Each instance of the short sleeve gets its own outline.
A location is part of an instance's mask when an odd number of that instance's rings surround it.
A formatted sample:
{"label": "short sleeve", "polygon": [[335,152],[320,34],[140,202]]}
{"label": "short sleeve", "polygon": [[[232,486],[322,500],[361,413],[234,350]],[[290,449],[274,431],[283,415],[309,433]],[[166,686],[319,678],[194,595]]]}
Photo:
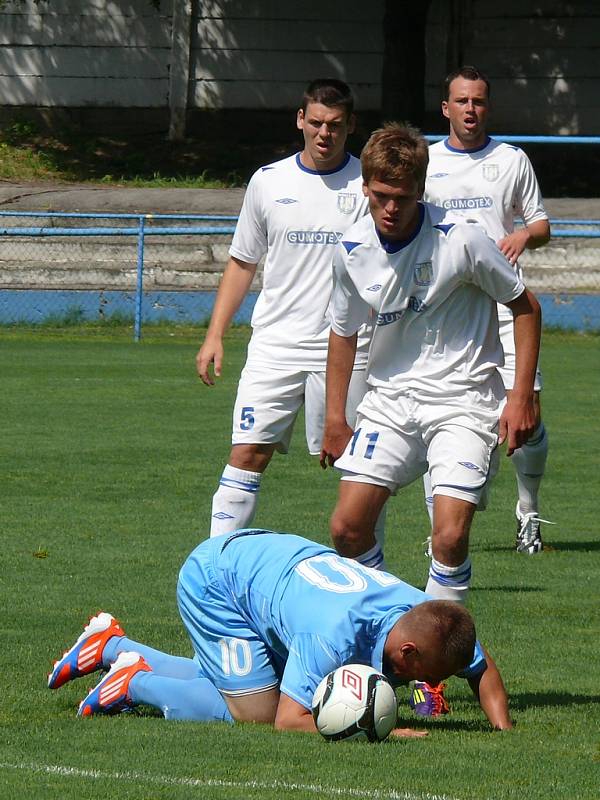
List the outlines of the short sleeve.
{"label": "short sleeve", "polygon": [[467,679],[476,677],[484,672],[487,668],[487,664],[481,643],[477,639],[475,646],[474,656],[472,661],[466,669],[458,673],[456,676]]}
{"label": "short sleeve", "polygon": [[289,648],[289,652],[280,687],[280,691],[293,699],[304,707],[310,709],[314,693],[318,685],[324,676],[344,663],[343,657],[332,644],[329,640],[314,634],[303,633],[295,635],[292,639]]}
{"label": "short sleeve", "polygon": [[515,213],[520,216],[526,224],[530,224],[539,220],[549,218],[544,207],[541,193],[534,169],[528,157],[523,151],[519,151],[520,159],[517,184],[515,194]]}
{"label": "short sleeve", "polygon": [[464,246],[467,257],[466,261],[470,272],[470,281],[499,303],[505,304],[514,300],[522,294],[525,288],[518,274],[480,224],[473,222],[466,222],[457,226],[454,235],[458,241],[464,233]]}
{"label": "short sleeve", "polygon": [[267,251],[268,247],[268,240],[267,225],[262,201],[261,180],[261,171],[253,175],[248,185],[231,245],[229,251],[230,255],[248,263],[257,264]]}

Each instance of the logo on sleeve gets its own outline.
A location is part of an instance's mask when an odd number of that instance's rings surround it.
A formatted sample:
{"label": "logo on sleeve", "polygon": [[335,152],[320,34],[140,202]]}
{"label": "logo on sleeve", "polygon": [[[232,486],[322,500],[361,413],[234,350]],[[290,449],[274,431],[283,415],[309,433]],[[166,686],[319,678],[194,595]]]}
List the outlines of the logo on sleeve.
{"label": "logo on sleeve", "polygon": [[337,207],[340,212],[344,214],[351,214],[355,210],[357,202],[357,198],[356,194],[339,192],[337,196]]}
{"label": "logo on sleeve", "polygon": [[449,173],[444,172],[440,172],[438,173],[430,174],[426,177],[429,178],[433,178],[435,179],[440,178],[447,177]]}

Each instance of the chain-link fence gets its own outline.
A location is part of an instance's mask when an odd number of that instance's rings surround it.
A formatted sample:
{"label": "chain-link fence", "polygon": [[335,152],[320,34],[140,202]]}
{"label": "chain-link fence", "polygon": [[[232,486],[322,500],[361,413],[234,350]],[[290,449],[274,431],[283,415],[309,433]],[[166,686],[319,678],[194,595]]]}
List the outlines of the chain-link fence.
{"label": "chain-link fence", "polygon": [[[0,325],[30,324],[71,324],[99,320],[133,322],[135,338],[139,338],[144,324],[162,321],[200,324],[209,320],[218,283],[225,263],[236,217],[208,215],[69,214],[33,212],[0,212]],[[542,301],[545,325],[582,330],[600,330],[600,220],[552,220],[553,240],[545,247],[524,253],[521,259],[528,285]],[[249,296],[234,321],[248,323],[261,282],[260,268]]]}

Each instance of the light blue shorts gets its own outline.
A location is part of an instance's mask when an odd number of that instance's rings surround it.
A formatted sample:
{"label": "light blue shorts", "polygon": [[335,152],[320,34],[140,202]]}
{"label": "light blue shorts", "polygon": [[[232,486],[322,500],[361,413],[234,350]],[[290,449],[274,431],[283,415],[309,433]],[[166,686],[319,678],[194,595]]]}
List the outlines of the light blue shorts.
{"label": "light blue shorts", "polygon": [[224,545],[221,537],[204,541],[187,559],[180,572],[177,589],[177,598],[180,614],[193,645],[196,660],[203,674],[225,695],[231,696],[251,694],[268,690],[278,686],[284,665],[281,659],[268,648],[233,605],[220,585],[214,565],[214,559]]}

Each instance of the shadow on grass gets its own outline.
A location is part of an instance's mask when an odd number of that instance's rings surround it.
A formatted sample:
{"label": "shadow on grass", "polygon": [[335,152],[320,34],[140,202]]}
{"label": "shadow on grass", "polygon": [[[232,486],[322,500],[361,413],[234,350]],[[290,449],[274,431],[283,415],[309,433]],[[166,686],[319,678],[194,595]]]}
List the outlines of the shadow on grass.
{"label": "shadow on grass", "polygon": [[557,692],[548,691],[544,692],[538,692],[510,693],[510,703],[511,709],[522,711],[532,708],[545,707],[559,707],[598,704],[600,703],[600,695],[578,694],[572,694],[565,692]]}
{"label": "shadow on grass", "polygon": [[503,586],[492,586],[470,587],[469,592],[488,592],[493,591],[519,593],[537,593],[545,591],[547,590],[542,587],[511,585],[507,585]]}
{"label": "shadow on grass", "polygon": [[[566,541],[552,541],[544,544],[544,549],[543,553],[550,554],[553,552],[600,551],[600,540],[582,541]],[[507,553],[513,551],[514,547],[507,545],[487,545],[482,546],[476,546],[472,548],[472,552]],[[536,558],[540,557],[539,553]],[[541,554],[542,559],[544,554]],[[522,554],[521,557],[526,557]]]}

